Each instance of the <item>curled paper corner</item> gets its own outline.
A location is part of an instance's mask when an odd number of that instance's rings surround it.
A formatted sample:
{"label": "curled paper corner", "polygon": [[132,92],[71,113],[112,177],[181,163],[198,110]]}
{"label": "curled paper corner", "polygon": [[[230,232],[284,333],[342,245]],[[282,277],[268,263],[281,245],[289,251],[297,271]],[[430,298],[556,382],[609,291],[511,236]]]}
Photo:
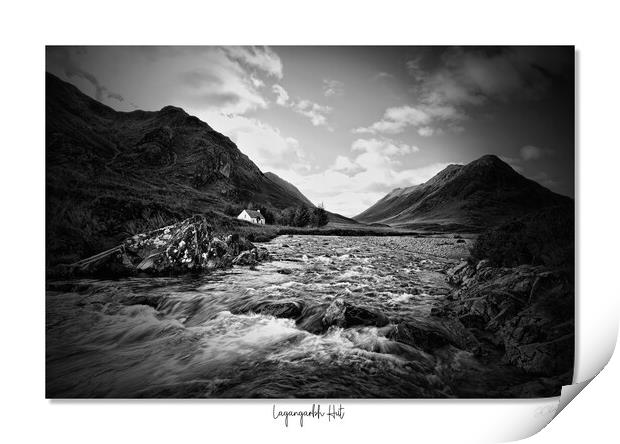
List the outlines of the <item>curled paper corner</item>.
{"label": "curled paper corner", "polygon": [[534,408],[531,418],[517,427],[515,423],[514,430],[519,432],[505,435],[498,439],[488,442],[512,442],[521,441],[531,437],[537,434],[546,428],[573,399],[595,378],[592,378],[585,381],[564,386],[562,388],[560,396],[546,399],[540,399],[538,404]]}
{"label": "curled paper corner", "polygon": [[595,376],[587,380],[569,385],[563,386],[559,397],[551,399],[549,404],[537,407],[533,416],[539,420],[533,421],[530,428],[519,437],[518,440],[525,439],[537,434],[550,424],[560,413],[596,376]]}
{"label": "curled paper corner", "polygon": [[555,417],[580,393],[596,376],[582,382],[574,383],[570,385],[563,386],[562,389],[557,410],[554,416]]}
{"label": "curled paper corner", "polygon": [[[585,334],[580,338],[582,342],[578,344],[576,356],[575,371],[572,384],[563,386],[561,391],[560,396],[546,400],[540,399],[541,403],[535,406],[532,420],[528,422],[526,427],[521,428],[518,435],[502,437],[502,442],[510,442],[519,441],[535,435],[547,427],[582,390],[602,372],[613,357],[617,341],[618,332],[618,323],[613,321],[604,324],[607,328],[599,329],[596,333],[596,337],[592,337],[592,329],[587,330],[587,339]],[[598,343],[598,347],[589,347],[585,345]]]}
{"label": "curled paper corner", "polygon": [[534,435],[542,430],[552,422],[564,409],[571,402],[576,398],[578,394],[603,371],[613,356],[617,344],[618,328],[617,322],[613,322],[608,324],[607,334],[604,335],[605,342],[601,336],[601,344],[607,344],[607,346],[600,347],[595,351],[589,349],[589,353],[577,354],[578,360],[575,364],[575,371],[574,380],[573,384],[563,386],[559,398],[554,399],[553,403],[547,406],[538,408],[537,411],[540,415],[549,414],[549,420],[539,428],[519,439],[523,439]]}
{"label": "curled paper corner", "polygon": [[[596,357],[596,364],[593,364],[599,368],[594,375],[579,382],[575,382],[570,385],[563,386],[560,395],[558,408],[554,416],[555,417],[595,378],[602,372],[612,358],[617,344],[618,327],[617,324],[610,329],[616,334],[610,337],[614,340],[612,340],[609,347],[606,348],[603,353],[599,353]],[[576,373],[574,380],[579,379]]]}

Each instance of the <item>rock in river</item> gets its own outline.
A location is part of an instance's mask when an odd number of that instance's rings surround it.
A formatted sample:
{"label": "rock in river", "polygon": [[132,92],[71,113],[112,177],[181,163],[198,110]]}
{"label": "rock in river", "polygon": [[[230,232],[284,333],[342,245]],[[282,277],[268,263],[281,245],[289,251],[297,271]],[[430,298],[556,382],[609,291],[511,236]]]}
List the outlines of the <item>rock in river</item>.
{"label": "rock in river", "polygon": [[452,319],[444,319],[432,317],[419,317],[412,321],[398,323],[386,336],[390,339],[413,346],[428,352],[447,345],[452,345],[463,350],[478,353],[480,349],[480,345],[478,341],[458,320]]}
{"label": "rock in river", "polygon": [[323,333],[328,330],[331,326],[346,328],[357,326],[372,326],[383,327],[389,323],[389,319],[382,313],[358,306],[353,305],[340,299],[336,299],[330,304],[326,306],[322,305],[311,307],[304,311],[302,318],[297,323],[299,327],[312,333],[318,334]]}
{"label": "rock in river", "polygon": [[57,274],[68,275],[107,275],[116,276],[140,273],[155,274],[176,274],[193,271],[202,271],[229,267],[233,265],[254,265],[259,261],[268,259],[268,252],[263,248],[257,249],[252,243],[236,234],[229,236],[225,242],[213,236],[212,228],[204,216],[197,215],[172,225],[128,238],[121,245],[70,265],[58,266]]}

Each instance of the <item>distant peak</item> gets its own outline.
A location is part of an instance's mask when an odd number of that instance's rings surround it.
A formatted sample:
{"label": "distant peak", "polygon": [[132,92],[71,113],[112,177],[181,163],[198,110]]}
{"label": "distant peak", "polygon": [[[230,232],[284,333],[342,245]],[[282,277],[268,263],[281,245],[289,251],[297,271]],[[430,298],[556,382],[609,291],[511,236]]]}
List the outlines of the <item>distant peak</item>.
{"label": "distant peak", "polygon": [[185,111],[182,108],[173,106],[171,105],[166,105],[168,106],[164,106],[160,111],[160,112],[171,113],[184,113],[185,115]]}
{"label": "distant peak", "polygon": [[488,154],[484,155],[478,159],[472,162],[472,164],[506,164],[499,157],[493,154]]}

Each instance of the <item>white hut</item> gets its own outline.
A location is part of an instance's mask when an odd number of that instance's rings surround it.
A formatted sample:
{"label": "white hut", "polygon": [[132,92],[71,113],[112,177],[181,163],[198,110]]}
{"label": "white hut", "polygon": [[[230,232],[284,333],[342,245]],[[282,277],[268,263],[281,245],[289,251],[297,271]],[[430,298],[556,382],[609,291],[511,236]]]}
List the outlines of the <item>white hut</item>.
{"label": "white hut", "polygon": [[254,210],[244,209],[237,217],[238,219],[247,221],[252,223],[259,224],[265,224],[265,219],[259,210]]}

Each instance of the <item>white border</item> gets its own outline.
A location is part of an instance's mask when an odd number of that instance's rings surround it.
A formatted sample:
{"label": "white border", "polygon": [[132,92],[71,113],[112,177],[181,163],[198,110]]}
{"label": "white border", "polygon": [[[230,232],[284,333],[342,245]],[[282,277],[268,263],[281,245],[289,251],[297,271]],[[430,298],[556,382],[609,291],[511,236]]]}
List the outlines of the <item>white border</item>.
{"label": "white border", "polygon": [[[255,439],[316,441],[317,437],[337,441],[359,439],[370,441],[403,439],[422,442],[481,442],[520,438],[537,431],[551,418],[557,400],[498,402],[444,402],[438,401],[344,402],[348,414],[343,422],[287,429],[270,420],[271,404],[263,402],[51,402],[44,400],[44,306],[43,302],[44,188],[44,44],[248,44],[575,44],[579,52],[579,219],[579,329],[577,381],[585,380],[601,369],[612,352],[617,336],[617,295],[618,207],[617,202],[619,156],[617,139],[618,61],[614,45],[618,13],[613,3],[523,0],[517,3],[474,1],[408,2],[341,2],[317,0],[308,3],[267,1],[251,2],[227,1],[218,6],[207,2],[132,2],[112,0],[89,6],[82,1],[18,2],[3,6],[3,49],[1,121],[3,125],[1,170],[3,254],[2,334],[2,435],[6,442],[163,442]],[[617,437],[617,430],[606,410],[613,404],[602,393],[618,394],[618,382],[607,373],[593,383],[559,417],[553,427],[534,438],[556,440],[576,436],[586,437],[581,425],[591,423],[595,429]]]}

